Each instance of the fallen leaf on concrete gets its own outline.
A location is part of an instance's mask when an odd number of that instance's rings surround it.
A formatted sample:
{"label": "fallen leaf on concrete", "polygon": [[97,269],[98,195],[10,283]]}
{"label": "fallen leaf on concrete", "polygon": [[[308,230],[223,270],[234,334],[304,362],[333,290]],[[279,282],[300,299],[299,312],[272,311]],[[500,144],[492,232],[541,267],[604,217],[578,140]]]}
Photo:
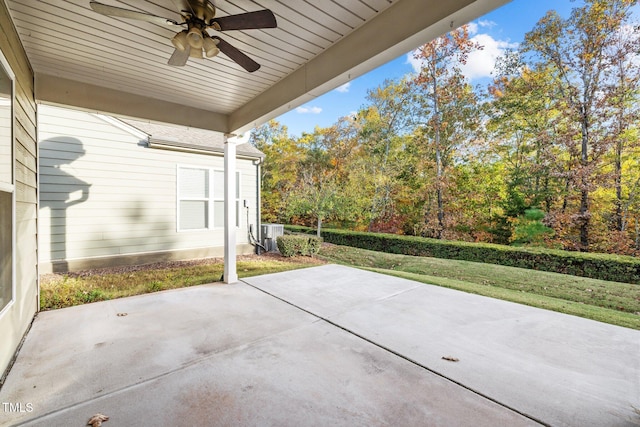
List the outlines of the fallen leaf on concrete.
{"label": "fallen leaf on concrete", "polygon": [[101,423],[109,420],[109,417],[105,415],[98,413],[91,417],[87,423],[87,425],[89,425],[93,427],[99,427],[103,424]]}
{"label": "fallen leaf on concrete", "polygon": [[458,358],[450,356],[443,356],[442,359],[453,362],[458,362],[459,360]]}

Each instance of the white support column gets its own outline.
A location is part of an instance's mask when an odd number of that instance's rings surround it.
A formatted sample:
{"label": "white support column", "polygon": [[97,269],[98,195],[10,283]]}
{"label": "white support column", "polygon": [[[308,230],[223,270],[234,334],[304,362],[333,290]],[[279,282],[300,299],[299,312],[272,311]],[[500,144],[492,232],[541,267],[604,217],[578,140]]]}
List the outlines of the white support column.
{"label": "white support column", "polygon": [[236,178],[236,143],[232,137],[234,135],[225,135],[224,154],[224,174],[225,180],[224,189],[224,209],[225,213],[224,218],[224,282],[230,284],[238,281],[236,262],[236,205],[235,200]]}

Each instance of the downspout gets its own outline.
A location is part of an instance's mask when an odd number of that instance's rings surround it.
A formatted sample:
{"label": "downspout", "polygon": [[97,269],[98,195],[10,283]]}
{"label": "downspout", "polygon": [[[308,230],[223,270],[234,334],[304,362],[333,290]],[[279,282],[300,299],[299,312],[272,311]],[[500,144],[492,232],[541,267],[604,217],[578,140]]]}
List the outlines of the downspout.
{"label": "downspout", "polygon": [[[41,193],[40,186],[41,188],[40,167],[40,135],[39,116],[38,112],[39,104],[36,104],[36,170],[37,170],[36,177],[37,186],[36,197],[36,248],[38,249],[36,255],[36,284],[37,288],[36,303],[36,314],[40,312],[41,289],[40,272],[41,268],[40,255],[40,247],[41,235],[40,230],[41,226],[40,211],[41,202],[40,201]],[[12,90],[16,90],[13,87]],[[13,219],[15,220],[15,215]]]}
{"label": "downspout", "polygon": [[[261,166],[263,161],[262,157],[258,159],[253,161],[253,163],[256,167],[256,225],[256,239],[258,243],[261,243]],[[261,245],[256,245],[255,248],[257,254],[260,254],[260,249]]]}

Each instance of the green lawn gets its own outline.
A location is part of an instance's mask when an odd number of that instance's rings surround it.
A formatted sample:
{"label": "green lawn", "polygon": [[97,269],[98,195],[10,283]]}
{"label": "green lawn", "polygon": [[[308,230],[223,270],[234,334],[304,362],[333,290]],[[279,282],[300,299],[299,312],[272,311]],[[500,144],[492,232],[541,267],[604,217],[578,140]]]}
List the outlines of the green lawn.
{"label": "green lawn", "polygon": [[[223,273],[223,264],[221,259],[208,259],[197,261],[162,263],[152,265],[95,270],[64,274],[50,274],[41,276],[40,289],[40,304],[41,310],[55,309],[93,302],[203,284],[219,282]],[[273,254],[261,256],[241,257],[237,264],[237,270],[239,278],[284,271],[316,265],[323,262],[309,257],[285,258]]]}
{"label": "green lawn", "polygon": [[[317,260],[307,257],[282,258],[278,255],[246,257],[238,261],[238,275],[244,277],[277,272],[317,265],[324,261],[360,267],[417,281],[547,309],[640,330],[640,286],[626,283],[612,282],[567,275],[472,262],[382,253],[344,246],[324,245]],[[58,275],[46,275],[41,278],[41,310],[47,310],[104,300],[220,281],[223,269],[221,260],[212,259],[195,262],[178,262],[139,267],[99,270]]]}
{"label": "green lawn", "polygon": [[606,281],[553,273],[490,264],[383,253],[343,246],[324,245],[319,256],[330,262],[367,268],[379,272],[422,282],[570,314],[634,329],[640,329],[640,285]]}

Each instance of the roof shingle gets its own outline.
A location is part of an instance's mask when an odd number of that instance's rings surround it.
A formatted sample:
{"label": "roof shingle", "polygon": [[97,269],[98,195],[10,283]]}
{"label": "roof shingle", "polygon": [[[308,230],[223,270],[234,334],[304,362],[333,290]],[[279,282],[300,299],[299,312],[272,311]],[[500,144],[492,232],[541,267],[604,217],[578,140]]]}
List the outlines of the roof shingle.
{"label": "roof shingle", "polygon": [[[126,124],[135,128],[149,136],[149,141],[182,148],[202,150],[217,153],[224,153],[224,133],[195,128],[173,125],[155,123],[130,119],[118,119]],[[238,144],[236,148],[237,155],[258,158],[265,158],[264,154],[249,143]]]}

